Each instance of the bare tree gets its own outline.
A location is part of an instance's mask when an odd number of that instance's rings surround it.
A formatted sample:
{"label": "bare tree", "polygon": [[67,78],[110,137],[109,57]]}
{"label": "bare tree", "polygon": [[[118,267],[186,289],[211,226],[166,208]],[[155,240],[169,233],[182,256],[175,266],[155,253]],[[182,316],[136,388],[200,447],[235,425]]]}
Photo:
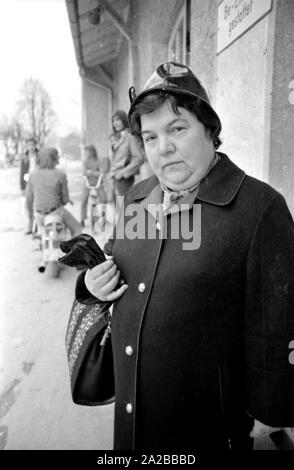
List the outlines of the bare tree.
{"label": "bare tree", "polygon": [[14,116],[13,116],[11,121],[12,133],[12,139],[14,143],[15,151],[16,154],[19,154],[21,149],[24,138],[24,131],[23,126],[19,119],[17,115],[16,115]]}
{"label": "bare tree", "polygon": [[20,98],[17,104],[19,119],[23,126],[30,135],[35,138],[39,146],[43,146],[46,140],[46,138],[50,133],[55,124],[56,116],[55,112],[53,110],[50,95],[39,80],[30,77],[25,79],[20,91]]}

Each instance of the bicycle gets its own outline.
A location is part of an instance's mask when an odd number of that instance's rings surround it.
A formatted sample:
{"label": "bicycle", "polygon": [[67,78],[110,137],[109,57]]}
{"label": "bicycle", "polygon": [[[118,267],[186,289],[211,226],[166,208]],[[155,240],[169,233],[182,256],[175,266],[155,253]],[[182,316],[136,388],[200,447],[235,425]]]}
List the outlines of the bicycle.
{"label": "bicycle", "polygon": [[99,191],[103,181],[103,174],[100,174],[97,181],[95,185],[91,185],[87,176],[85,174],[83,177],[85,181],[86,186],[89,190],[89,197],[88,201],[89,213],[89,223],[91,232],[94,236],[96,233],[97,223],[101,231],[103,231],[105,227],[106,223],[106,217],[105,204],[104,202],[99,204],[100,200]]}

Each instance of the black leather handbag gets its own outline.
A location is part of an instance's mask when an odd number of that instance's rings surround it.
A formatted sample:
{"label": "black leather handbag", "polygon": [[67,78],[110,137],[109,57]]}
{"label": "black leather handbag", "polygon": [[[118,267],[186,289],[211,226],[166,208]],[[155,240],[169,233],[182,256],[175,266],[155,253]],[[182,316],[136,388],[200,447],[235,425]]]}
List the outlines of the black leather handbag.
{"label": "black leather handbag", "polygon": [[[113,402],[115,398],[114,377],[113,359],[111,339],[111,316],[109,310],[110,303],[98,301],[89,305],[80,303],[75,298],[71,311],[66,334],[66,344],[71,386],[72,398],[75,403],[88,406],[103,405]],[[92,268],[105,260],[105,255],[94,239],[89,234],[82,234],[70,240],[61,243],[60,247],[66,255],[59,259],[61,263],[81,269]]]}
{"label": "black leather handbag", "polygon": [[71,386],[72,399],[76,404],[91,406],[108,404],[113,402],[115,398],[113,359],[111,339],[111,333],[110,314],[108,310],[104,311],[102,305],[85,305],[80,303],[75,300],[72,308],[66,336],[66,343]]}

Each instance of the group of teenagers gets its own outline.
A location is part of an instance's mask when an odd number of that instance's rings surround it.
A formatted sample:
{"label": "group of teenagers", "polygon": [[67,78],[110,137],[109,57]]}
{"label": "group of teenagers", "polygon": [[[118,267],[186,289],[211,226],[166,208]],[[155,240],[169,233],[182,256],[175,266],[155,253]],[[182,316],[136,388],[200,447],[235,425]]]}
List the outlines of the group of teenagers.
{"label": "group of teenagers", "polygon": [[140,172],[140,168],[144,161],[144,151],[135,138],[128,131],[128,121],[126,112],[119,110],[113,114],[112,119],[113,132],[109,137],[111,153],[110,158],[100,157],[95,146],[91,144],[84,147],[82,163],[82,174],[88,181],[88,185],[83,177],[80,213],[80,221],[76,220],[72,213],[65,207],[70,201],[67,176],[58,166],[59,162],[59,155],[57,149],[53,147],[44,147],[39,150],[35,138],[28,138],[26,142],[26,149],[21,159],[20,170],[20,187],[24,204],[25,230],[26,235],[32,233],[34,214],[44,215],[56,213],[61,214],[65,225],[73,236],[80,234],[85,226],[89,193],[89,185],[95,186],[100,176],[104,177],[98,190],[99,203],[113,202],[115,196],[124,196],[135,180],[135,175]]}

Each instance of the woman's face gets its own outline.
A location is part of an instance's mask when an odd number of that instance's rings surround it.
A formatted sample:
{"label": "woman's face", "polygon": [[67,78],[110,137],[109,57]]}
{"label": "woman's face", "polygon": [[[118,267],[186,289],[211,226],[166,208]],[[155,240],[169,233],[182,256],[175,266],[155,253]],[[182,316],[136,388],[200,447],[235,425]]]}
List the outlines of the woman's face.
{"label": "woman's face", "polygon": [[118,116],[114,116],[112,123],[113,121],[113,127],[116,132],[119,132],[123,130],[124,129],[124,125],[123,122]]}
{"label": "woman's face", "polygon": [[173,110],[170,101],[166,100],[164,104],[151,113],[142,115],[141,118],[141,132],[147,157],[152,168],[159,180],[171,189],[176,190],[180,190],[187,189],[198,183],[204,176],[214,156],[214,148],[212,140],[207,130],[194,114],[184,108],[178,107],[180,114],[176,114]]}

